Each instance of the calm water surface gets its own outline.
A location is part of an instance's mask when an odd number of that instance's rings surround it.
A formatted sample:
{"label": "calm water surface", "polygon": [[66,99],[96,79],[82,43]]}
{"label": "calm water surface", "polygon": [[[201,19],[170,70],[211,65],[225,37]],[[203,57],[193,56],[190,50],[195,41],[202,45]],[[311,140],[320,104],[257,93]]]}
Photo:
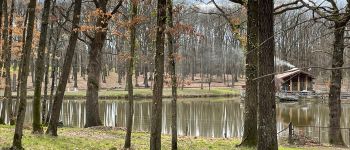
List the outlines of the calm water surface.
{"label": "calm water surface", "polygon": [[[239,98],[213,98],[209,99],[182,99],[178,101],[178,120],[178,135],[200,136],[211,137],[224,137],[225,133],[229,137],[241,137],[243,133],[243,111],[244,107]],[[277,130],[280,131],[288,126],[289,121],[295,125],[304,126],[329,126],[329,112],[328,105],[324,103],[320,103],[316,101],[306,101],[308,102],[286,103],[277,103]],[[117,100],[119,101],[105,100],[99,101],[100,117],[105,126],[111,126],[126,127],[126,119],[127,101]],[[65,126],[83,127],[85,122],[85,100],[65,100],[62,109],[60,117]],[[148,131],[150,127],[151,105],[151,100],[140,100],[135,102],[134,109],[134,122],[133,129],[139,131]],[[170,100],[164,100],[162,114],[162,132],[171,134],[171,104]],[[350,128],[350,104],[342,104],[342,110],[341,127]],[[319,128],[307,127],[298,127],[295,132],[299,134],[307,135],[316,139],[319,137]],[[27,114],[25,119],[26,123],[31,124],[32,118],[32,101],[28,101]],[[321,141],[328,142],[328,129],[320,129]],[[349,130],[343,130],[344,141],[349,145]],[[284,136],[288,132],[283,132],[280,136]],[[0,102],[0,110],[3,105]]]}

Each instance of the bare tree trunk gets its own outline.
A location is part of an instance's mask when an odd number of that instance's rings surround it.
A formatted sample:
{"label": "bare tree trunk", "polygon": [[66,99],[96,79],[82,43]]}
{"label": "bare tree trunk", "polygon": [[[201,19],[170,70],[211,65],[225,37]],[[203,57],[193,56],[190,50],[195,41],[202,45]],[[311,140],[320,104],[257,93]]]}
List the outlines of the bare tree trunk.
{"label": "bare tree trunk", "polygon": [[77,51],[74,55],[74,62],[73,71],[74,85],[73,86],[75,91],[78,87],[78,57],[79,59]]}
{"label": "bare tree trunk", "polygon": [[201,73],[200,71],[201,85],[201,89],[203,89],[204,75],[204,71],[203,64],[204,66],[203,61],[204,61],[203,58],[203,54],[204,52],[202,47],[201,51],[200,64],[200,69]]}
{"label": "bare tree trunk", "polygon": [[[29,67],[31,79],[32,86],[35,87],[35,84],[34,83],[36,74],[35,73],[35,66],[36,66],[35,62],[35,58],[33,57],[34,58],[30,58],[30,66]],[[37,22],[34,23],[37,24]],[[35,26],[34,28],[36,28]]]}
{"label": "bare tree trunk", "polygon": [[67,82],[71,68],[75,49],[78,37],[78,31],[76,31],[79,27],[80,18],[81,6],[82,0],[75,0],[73,18],[72,24],[73,24],[71,31],[71,35],[69,39],[69,42],[64,60],[62,75],[57,88],[52,107],[52,112],[48,128],[45,134],[49,134],[53,136],[57,136],[57,127],[59,119],[60,112],[62,105],[64,93],[66,88]]}
{"label": "bare tree trunk", "polygon": [[21,66],[22,69],[20,78],[21,82],[20,89],[20,102],[18,111],[16,124],[14,136],[13,141],[12,149],[23,149],[22,146],[23,127],[25,116],[27,101],[27,81],[29,69],[29,62],[32,49],[31,49],[33,37],[34,25],[35,16],[36,0],[30,0],[27,11],[28,11],[28,21],[26,38],[25,42],[25,46],[23,47],[21,61],[22,61]]}
{"label": "bare tree trunk", "polygon": [[[122,72],[123,68],[123,62],[119,56],[121,52],[121,49],[119,48],[115,51],[117,51],[117,67],[118,79],[117,83],[118,81],[119,86],[121,86],[122,82],[122,78],[123,74],[122,76],[123,72],[122,74],[123,70]],[[117,43],[119,42],[115,42]],[[117,44],[116,45],[117,48]]]}
{"label": "bare tree trunk", "polygon": [[[329,94],[329,103],[330,115],[329,113],[330,119],[330,129],[329,134],[330,144],[339,145],[345,145],[341,132],[340,126],[341,112],[341,102],[340,97],[341,93],[342,71],[338,69],[334,69],[336,70],[332,70],[331,79],[330,89]],[[334,36],[335,40],[334,43],[334,47],[332,61],[332,68],[335,68],[342,67],[344,63],[343,58],[344,48],[345,48],[344,44],[344,40],[345,26],[347,22],[343,23],[335,23]]]}
{"label": "bare tree trunk", "polygon": [[[5,124],[5,109],[3,109],[1,110],[0,119],[0,124]],[[2,8],[4,0],[0,0],[0,30],[2,26],[2,15],[3,11]],[[3,100],[2,102],[2,106],[6,106],[6,100]],[[0,60],[1,64],[1,70],[2,70],[2,63]],[[2,75],[2,71],[1,71],[0,76],[1,77]],[[0,86],[1,84],[1,78],[0,79]],[[3,58],[3,56],[0,57]]]}
{"label": "bare tree trunk", "polygon": [[[144,79],[143,83],[144,81],[144,86],[145,88],[149,88],[148,79],[149,66],[149,62],[147,60],[144,64],[144,70],[143,70],[144,72],[143,77],[144,75]],[[143,54],[145,58],[148,58],[148,46],[147,44],[144,44],[144,50]],[[147,41],[144,43],[147,43],[149,41],[149,37],[146,35],[144,40]]]}
{"label": "bare tree trunk", "polygon": [[[136,45],[136,24],[132,24],[129,29],[130,31],[130,56],[128,65],[127,76],[128,97],[129,102],[127,116],[127,128],[124,146],[124,149],[129,149],[131,146],[131,135],[133,123],[134,104],[133,89],[133,85],[132,80],[134,64],[135,53]],[[130,19],[132,23],[136,17],[137,13],[137,9],[138,1],[136,0],[134,0],[130,2],[131,8],[131,15]]]}
{"label": "bare tree trunk", "polygon": [[[257,86],[256,81],[253,79],[257,77],[257,53],[256,49],[258,45],[258,23],[257,25],[258,17],[258,2],[255,0],[248,0],[248,10],[247,14],[248,18],[247,32],[248,36],[248,40],[246,60],[246,94],[244,106],[245,107],[244,112],[244,127],[242,141],[241,146],[256,146],[257,142],[257,105],[258,107]],[[232,75],[232,82],[234,79]],[[234,85],[234,82],[231,83]]]}
{"label": "bare tree trunk", "polygon": [[162,119],[161,121],[162,115],[162,99],[163,91],[164,69],[164,33],[166,22],[166,1],[164,0],[158,0],[157,9],[157,22],[156,43],[155,66],[154,76],[153,97],[153,104],[152,108],[151,125],[150,150],[160,150],[161,148],[161,131]]}
{"label": "bare tree trunk", "polygon": [[[258,108],[258,139],[257,150],[277,150],[278,148],[277,140],[276,121],[275,91],[274,76],[270,76],[258,79],[258,99],[259,103]],[[274,45],[274,33],[273,26],[274,28],[273,9],[273,0],[259,0],[258,12],[259,16],[258,22],[259,28],[258,36],[259,41],[258,64],[258,75],[263,76],[269,74],[274,73],[274,52],[275,54]]]}
{"label": "bare tree trunk", "polygon": [[[177,142],[177,87],[176,68],[174,44],[174,39],[172,33],[168,32],[167,31],[168,43],[168,55],[169,59],[168,61],[170,72],[171,77],[172,95],[171,109],[172,111],[172,121],[171,125],[172,133],[172,144],[171,148],[172,150],[176,150],[178,149]],[[167,25],[170,29],[173,28],[173,7],[172,0],[166,0],[167,8]],[[194,78],[193,74],[194,74],[192,71],[192,78]]]}
{"label": "bare tree trunk", "polygon": [[[89,52],[88,76],[86,96],[87,97],[86,104],[86,122],[85,127],[97,126],[102,125],[99,115],[98,97],[99,85],[101,77],[101,68],[102,50],[107,34],[106,29],[107,31],[108,22],[110,18],[107,14],[107,6],[108,0],[102,0],[95,2],[95,6],[105,15],[101,15],[97,18],[95,35],[89,39],[93,42],[90,43],[91,50]],[[120,1],[110,14],[112,15],[117,12],[119,8],[122,4],[122,1]]]}
{"label": "bare tree trunk", "polygon": [[[11,75],[10,71],[11,55],[10,46],[8,41],[9,35],[8,37],[9,30],[8,9],[7,11],[8,6],[7,5],[7,1],[4,1],[3,4],[3,9],[4,19],[3,38],[4,42],[3,43],[3,53],[5,60],[4,65],[6,74],[5,85],[5,91],[4,93],[5,99],[3,100],[4,104],[7,104],[7,107],[8,117],[6,118],[11,118],[13,117],[12,110],[12,105],[11,86]],[[3,105],[3,111],[5,110],[6,106],[6,105]],[[6,117],[4,116],[2,117],[4,117],[3,119]]]}
{"label": "bare tree trunk", "polygon": [[[20,104],[20,88],[21,84],[22,68],[23,56],[21,56],[21,57],[18,69],[18,79],[16,93],[17,96],[16,103],[14,117],[15,115],[17,118],[18,115]],[[27,30],[26,27],[23,31],[22,36],[22,43],[23,43],[22,45],[23,49],[25,44],[26,30]],[[24,24],[23,26],[25,27],[27,25],[28,19],[28,13],[29,13],[27,10],[25,17]],[[17,119],[16,117],[16,122],[17,120]]]}
{"label": "bare tree trunk", "polygon": [[[51,62],[52,69],[51,74],[51,83],[50,92],[49,103],[49,107],[47,115],[45,122],[45,124],[47,124],[49,123],[52,111],[53,103],[54,92],[55,90],[56,75],[58,67],[58,61],[56,57],[57,57],[57,51],[58,41],[61,33],[61,29],[58,29],[57,32],[58,32],[55,40],[56,41],[53,48]],[[53,6],[53,10],[54,12],[54,8]],[[55,6],[55,5],[56,4],[52,5]],[[51,26],[53,26],[52,24]]]}
{"label": "bare tree trunk", "polygon": [[44,3],[44,10],[42,14],[41,31],[39,44],[38,49],[38,57],[36,62],[35,77],[35,88],[34,92],[33,109],[33,131],[31,131],[35,134],[41,134],[43,133],[43,129],[41,125],[40,109],[41,105],[40,103],[41,101],[41,96],[42,82],[44,77],[45,67],[45,52],[47,37],[48,26],[49,24],[48,22],[50,10],[51,0],[45,0]]}
{"label": "bare tree trunk", "polygon": [[[9,100],[8,107],[8,112],[10,123],[10,125],[14,125],[15,124],[15,120],[14,111],[16,111],[12,109],[12,103],[13,105],[12,98],[12,89],[13,87],[11,86],[11,76],[10,78],[11,72],[10,70],[11,66],[11,55],[13,39],[13,32],[12,27],[13,29],[14,12],[15,0],[12,0],[11,5],[10,18],[9,22],[9,26],[11,30],[9,30],[9,48],[7,56],[5,62],[6,60],[5,64],[6,72],[8,73],[8,77],[6,77],[10,79],[6,79],[6,82],[9,82],[9,91],[7,96]],[[16,81],[16,79],[12,79],[12,80]],[[15,85],[14,83],[13,85]]]}
{"label": "bare tree trunk", "polygon": [[[86,97],[87,98],[86,103],[86,123],[84,127],[98,126],[103,124],[102,123],[99,116],[98,95],[99,87],[101,76],[101,68],[102,50],[106,37],[106,31],[99,30],[95,32],[95,37],[90,41],[92,41],[90,45],[91,49],[89,52],[88,76],[87,86]],[[103,29],[107,27],[107,22],[104,16],[100,16],[97,21],[97,25],[96,23],[97,28]],[[101,6],[98,7],[103,10],[101,11],[106,12],[106,7],[107,3],[102,2],[104,3],[100,3]]]}
{"label": "bare tree trunk", "polygon": [[149,63],[145,64],[144,73],[144,87],[147,88],[149,87],[148,80],[148,70],[149,64],[147,64]]}
{"label": "bare tree trunk", "polygon": [[[53,34],[53,27],[54,23],[52,22],[51,21],[50,28],[50,32],[49,30],[50,35],[49,40],[48,51],[46,55],[46,63],[45,61],[46,66],[45,71],[44,98],[42,102],[42,124],[43,124],[47,125],[49,121],[51,111],[52,101],[53,87],[52,87],[49,99],[49,110],[47,110],[48,88],[49,81],[50,61],[50,53],[52,54],[51,63],[52,72],[51,73],[52,80],[52,84],[54,84],[54,76],[55,70],[54,61],[56,54],[55,56],[56,51],[54,49],[52,53]],[[54,15],[55,13],[54,14],[55,9],[56,1],[53,1],[53,3],[51,7],[51,14]],[[54,45],[54,48],[58,47],[57,46],[57,42],[58,38],[60,35],[61,34],[57,33],[56,42]]]}
{"label": "bare tree trunk", "polygon": [[[49,74],[49,68],[50,62],[49,64],[50,58],[49,60],[50,56],[50,51],[48,51],[45,57],[46,57],[45,64],[45,71],[44,88],[44,95],[42,103],[42,119],[41,117],[42,124],[46,124],[45,120],[46,118],[47,105],[48,91]],[[51,45],[51,37],[50,39],[48,48],[50,49]]]}
{"label": "bare tree trunk", "polygon": [[85,69],[86,71],[85,66],[84,59],[84,55],[85,54],[81,53],[80,62],[80,67],[81,73],[80,71],[81,75],[81,78],[82,76],[85,81]]}

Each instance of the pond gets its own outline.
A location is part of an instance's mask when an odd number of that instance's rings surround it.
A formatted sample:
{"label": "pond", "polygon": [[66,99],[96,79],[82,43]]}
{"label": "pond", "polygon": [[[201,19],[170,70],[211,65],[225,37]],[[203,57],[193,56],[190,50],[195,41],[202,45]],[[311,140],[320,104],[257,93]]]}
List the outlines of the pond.
{"label": "pond", "polygon": [[[180,99],[178,102],[178,135],[185,135],[194,136],[217,137],[241,137],[243,133],[243,112],[244,106],[239,98],[198,98],[194,99]],[[287,127],[290,121],[297,126],[329,126],[329,113],[328,104],[316,101],[307,101],[292,103],[277,103],[277,131],[280,131]],[[100,100],[99,105],[101,120],[105,126],[111,126],[126,127],[126,118],[127,100]],[[85,122],[85,100],[65,100],[62,109],[60,118],[63,122],[65,126],[79,127],[83,127]],[[134,121],[133,130],[140,131],[148,131],[150,127],[151,105],[151,100],[136,100],[134,107]],[[304,127],[299,127],[294,131],[299,135],[306,135],[316,139],[320,136],[322,142],[328,142],[328,129],[324,128]],[[171,102],[168,98],[163,101],[162,120],[162,133],[171,134]],[[350,128],[350,104],[343,104],[342,108],[341,127]],[[28,101],[27,110],[25,121],[27,124],[31,124],[32,118],[32,101]],[[349,144],[349,130],[343,130],[342,132],[346,143]],[[286,131],[278,136],[285,136],[288,131]],[[0,109],[2,105],[0,102]]]}

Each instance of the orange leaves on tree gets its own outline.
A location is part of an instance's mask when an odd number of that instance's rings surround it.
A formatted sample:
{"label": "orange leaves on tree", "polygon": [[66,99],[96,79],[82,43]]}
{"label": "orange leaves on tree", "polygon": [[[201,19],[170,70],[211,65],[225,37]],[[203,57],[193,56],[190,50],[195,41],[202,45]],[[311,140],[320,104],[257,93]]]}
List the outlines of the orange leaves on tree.
{"label": "orange leaves on tree", "polygon": [[167,32],[173,35],[173,36],[177,36],[181,34],[183,34],[194,35],[195,33],[193,26],[194,25],[180,23],[176,23],[173,28],[167,28],[166,31]]}
{"label": "orange leaves on tree", "polygon": [[12,50],[11,48],[12,57],[16,58],[20,58],[21,54],[21,53],[23,42],[14,41],[12,44]]}

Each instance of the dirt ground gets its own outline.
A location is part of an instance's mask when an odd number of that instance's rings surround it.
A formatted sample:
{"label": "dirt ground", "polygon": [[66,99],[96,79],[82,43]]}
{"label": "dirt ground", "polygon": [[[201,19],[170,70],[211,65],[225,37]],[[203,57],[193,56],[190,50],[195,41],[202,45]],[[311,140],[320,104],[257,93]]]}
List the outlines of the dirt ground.
{"label": "dirt ground", "polygon": [[[100,86],[101,89],[108,89],[125,88],[125,78],[122,79],[122,84],[117,83],[118,79],[118,75],[114,72],[111,71],[110,74],[106,78],[105,84],[101,79]],[[179,88],[197,87],[200,88],[202,81],[198,73],[193,80],[189,77],[183,80],[182,78],[178,78]],[[224,82],[223,78],[218,77],[214,76],[212,78],[211,87],[232,87],[231,75],[226,75],[226,82]],[[329,91],[329,82],[321,79],[316,79],[313,86],[315,91],[324,93]],[[87,87],[87,75],[84,77],[80,76],[80,73],[78,73],[78,90],[85,90]],[[237,82],[235,82],[233,87],[240,90],[245,85],[245,81],[244,77],[240,77]],[[342,86],[342,92],[350,92],[350,83],[348,79],[344,79]],[[144,80],[143,75],[139,75],[137,81],[139,88],[144,87]],[[74,90],[73,86],[74,84],[72,76],[67,85],[67,91]],[[30,75],[28,78],[28,88],[33,90],[34,84],[32,81],[32,77]],[[164,83],[166,87],[170,87],[170,78],[166,74]],[[203,87],[205,88],[209,87],[208,78],[204,77],[203,82]],[[0,89],[4,89],[5,82],[5,78],[0,78]],[[153,81],[149,81],[149,85],[152,86]],[[135,77],[133,77],[133,82],[136,83]],[[51,77],[49,81],[49,87],[51,84]],[[58,81],[57,79],[56,85]],[[44,88],[44,83],[43,86]]]}
{"label": "dirt ground", "polygon": [[[100,88],[102,89],[106,89],[125,88],[125,78],[122,79],[122,84],[118,84],[118,75],[114,72],[110,72],[109,76],[106,77],[106,81],[105,83],[101,80],[100,84]],[[194,79],[194,80],[189,79],[187,78],[183,80],[182,79],[178,79],[178,83],[179,83],[178,87],[180,88],[185,87],[183,88],[192,87],[196,87],[200,88],[201,86],[201,79],[199,75],[196,75]],[[211,87],[231,87],[232,85],[231,77],[229,74],[229,77],[224,84],[223,79],[219,79],[215,76],[212,77]],[[87,75],[84,77],[80,76],[80,73],[78,73],[78,88],[79,90],[83,90],[87,89]],[[240,90],[245,83],[244,79],[240,78],[239,77],[238,82],[234,82],[234,87]],[[137,79],[137,82],[140,88],[144,87],[144,82],[143,84],[144,79],[143,75],[139,75]],[[74,82],[73,78],[70,78],[67,85],[67,90],[73,90]],[[27,85],[29,89],[33,89],[34,85],[32,81],[32,76],[29,76],[28,79],[28,85]],[[170,78],[167,76],[165,76],[165,81],[164,83],[166,87],[170,87]],[[0,78],[0,89],[4,89],[5,85],[5,78]],[[209,86],[207,78],[203,78],[203,87],[205,88]],[[153,82],[154,81],[149,81],[149,86],[152,86]],[[50,77],[49,84],[49,88],[51,85],[51,79]],[[133,82],[135,83],[136,82],[135,77],[133,77]],[[43,82],[43,86],[44,88],[44,84]],[[57,79],[56,84],[58,81]]]}

